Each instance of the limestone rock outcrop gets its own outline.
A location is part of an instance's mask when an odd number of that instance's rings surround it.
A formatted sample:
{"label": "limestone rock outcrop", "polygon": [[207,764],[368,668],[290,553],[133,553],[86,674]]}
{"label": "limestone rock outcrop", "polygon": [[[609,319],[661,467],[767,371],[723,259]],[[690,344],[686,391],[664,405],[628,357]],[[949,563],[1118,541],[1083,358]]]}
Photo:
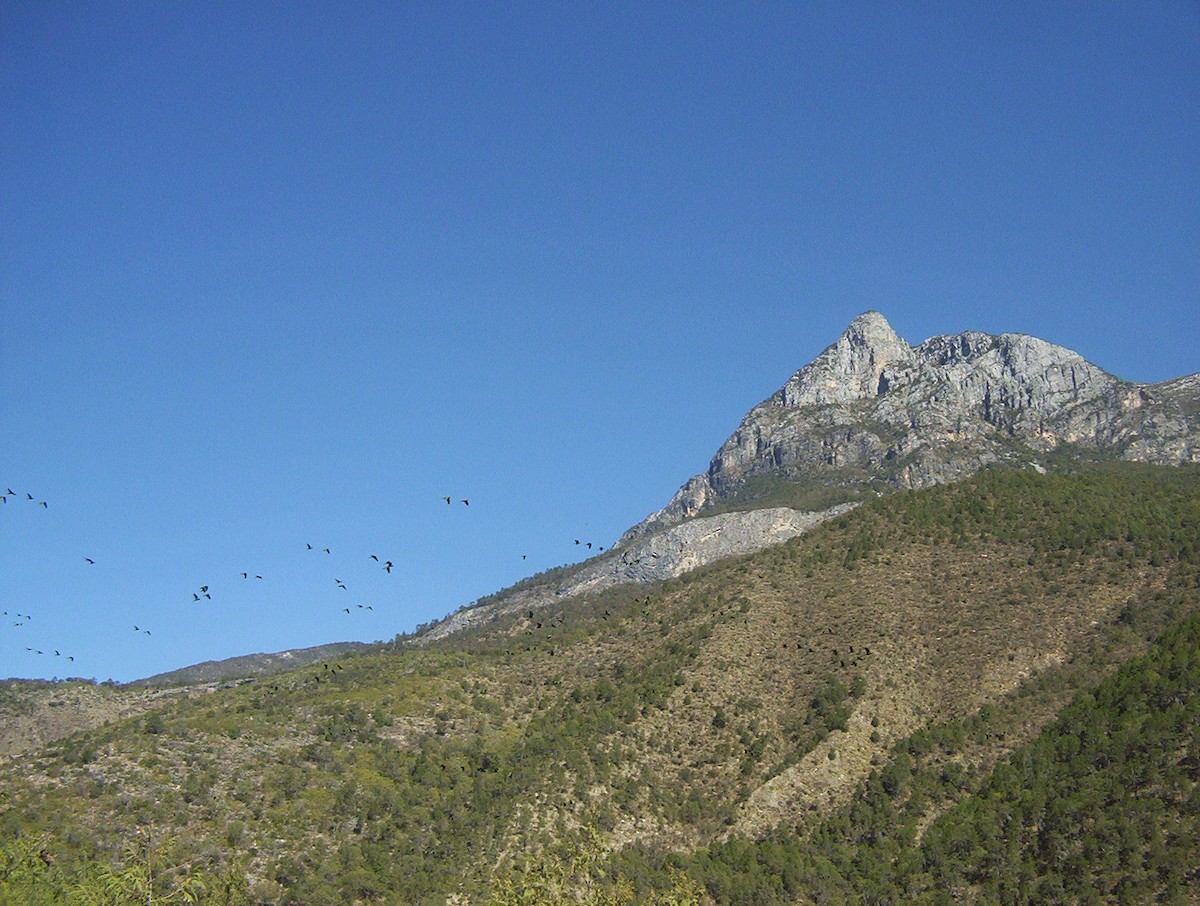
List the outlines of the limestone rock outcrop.
{"label": "limestone rock outcrop", "polygon": [[899,337],[880,313],[871,311],[856,317],[839,339],[790,378],[779,391],[753,409],[714,455],[707,470],[689,479],[665,507],[627,532],[624,543],[690,518],[737,496],[751,480],[763,476],[841,486],[850,497],[880,481],[894,488],[921,488],[961,478],[993,463],[1038,465],[1047,455],[1067,444],[1089,454],[1164,464],[1200,462],[1200,374],[1152,385],[1121,381],[1070,350],[1027,335],[966,332],[956,336],[938,336],[912,347]]}

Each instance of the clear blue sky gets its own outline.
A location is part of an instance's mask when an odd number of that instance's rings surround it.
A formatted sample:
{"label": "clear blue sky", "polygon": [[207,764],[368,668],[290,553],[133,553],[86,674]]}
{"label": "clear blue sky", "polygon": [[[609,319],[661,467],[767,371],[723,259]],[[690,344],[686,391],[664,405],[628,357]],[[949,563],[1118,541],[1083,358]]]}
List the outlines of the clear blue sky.
{"label": "clear blue sky", "polygon": [[[1072,348],[1122,378],[1152,382],[1200,370],[1200,9],[1196,3],[816,3],[739,4],[183,3],[8,3],[0,9],[0,486],[19,492],[0,512],[0,675],[134,678],[212,658],[349,639],[387,639],[533,572],[578,558],[575,537],[607,545],[701,469],[743,415],[834,339],[858,312],[878,308],[909,342],[968,329],[1030,333]],[[395,563],[387,576],[370,554]]]}

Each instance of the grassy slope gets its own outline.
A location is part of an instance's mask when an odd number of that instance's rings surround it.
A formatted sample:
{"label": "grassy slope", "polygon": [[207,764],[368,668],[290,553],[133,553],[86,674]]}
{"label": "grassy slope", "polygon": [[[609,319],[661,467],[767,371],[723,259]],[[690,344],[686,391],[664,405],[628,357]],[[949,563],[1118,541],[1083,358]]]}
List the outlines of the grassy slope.
{"label": "grassy slope", "polygon": [[[1194,568],[1200,536],[1200,485],[1194,472],[1128,466],[1067,477],[992,472],[955,486],[882,499],[786,545],[700,571],[652,590],[615,589],[560,612],[517,618],[429,650],[347,657],[339,670],[311,669],[198,697],[173,699],[155,712],[84,733],[0,767],[0,835],[41,834],[63,872],[77,871],[88,853],[122,865],[122,847],[142,827],[151,841],[172,838],[192,870],[238,868],[264,898],[317,904],[399,897],[404,902],[443,902],[451,891],[478,901],[521,852],[563,844],[595,828],[616,852],[614,864],[635,886],[665,886],[672,858],[724,902],[794,902],[900,891],[922,896],[943,881],[925,855],[956,808],[979,799],[996,766],[1031,744],[1074,696],[1097,685],[1196,604]],[[944,882],[991,903],[998,887],[962,871]],[[891,810],[894,835],[873,824],[876,809]],[[763,874],[772,857],[792,868]]]}

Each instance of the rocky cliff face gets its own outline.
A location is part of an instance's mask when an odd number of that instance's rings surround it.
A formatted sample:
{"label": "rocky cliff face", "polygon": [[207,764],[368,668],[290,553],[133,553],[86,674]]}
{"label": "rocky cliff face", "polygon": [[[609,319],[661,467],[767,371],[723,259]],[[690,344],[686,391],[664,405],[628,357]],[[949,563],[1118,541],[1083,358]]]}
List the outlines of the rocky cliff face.
{"label": "rocky cliff face", "polygon": [[666,507],[626,533],[625,542],[736,500],[759,477],[814,483],[838,489],[849,499],[880,480],[895,488],[920,488],[964,477],[994,462],[1036,465],[1065,444],[1098,455],[1164,464],[1200,461],[1200,374],[1150,386],[1120,380],[1067,349],[1021,334],[990,335],[976,332],[934,337],[915,347],[901,339],[878,311],[856,317],[837,341],[795,374],[774,395],[751,410],[711,460],[708,470],[687,481]]}
{"label": "rocky cliff face", "polygon": [[531,609],[535,610],[573,596],[596,592],[622,584],[647,584],[676,577],[712,562],[754,552],[770,545],[781,543],[853,508],[854,504],[842,504],[817,512],[801,512],[788,507],[766,508],[745,512],[721,514],[698,518],[645,535],[620,548],[581,564],[560,581],[542,584],[500,596],[499,600],[481,606],[465,608],[439,622],[420,637],[422,644],[462,631],[483,626],[500,617]]}

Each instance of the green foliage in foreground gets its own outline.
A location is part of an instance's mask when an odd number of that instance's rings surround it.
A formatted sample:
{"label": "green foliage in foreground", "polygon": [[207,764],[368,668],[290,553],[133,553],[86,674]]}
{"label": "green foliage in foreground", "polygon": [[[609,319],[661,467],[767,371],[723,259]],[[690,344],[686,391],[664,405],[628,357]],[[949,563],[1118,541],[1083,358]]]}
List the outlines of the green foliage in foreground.
{"label": "green foliage in foreground", "polygon": [[175,847],[174,840],[155,846],[143,839],[127,847],[124,867],[119,868],[99,862],[88,863],[78,872],[69,874],[61,869],[42,838],[24,837],[0,841],[0,906],[143,906],[147,904],[196,904],[200,906],[247,906],[251,903],[245,878],[237,869],[218,875],[192,873],[185,864],[174,859]]}

